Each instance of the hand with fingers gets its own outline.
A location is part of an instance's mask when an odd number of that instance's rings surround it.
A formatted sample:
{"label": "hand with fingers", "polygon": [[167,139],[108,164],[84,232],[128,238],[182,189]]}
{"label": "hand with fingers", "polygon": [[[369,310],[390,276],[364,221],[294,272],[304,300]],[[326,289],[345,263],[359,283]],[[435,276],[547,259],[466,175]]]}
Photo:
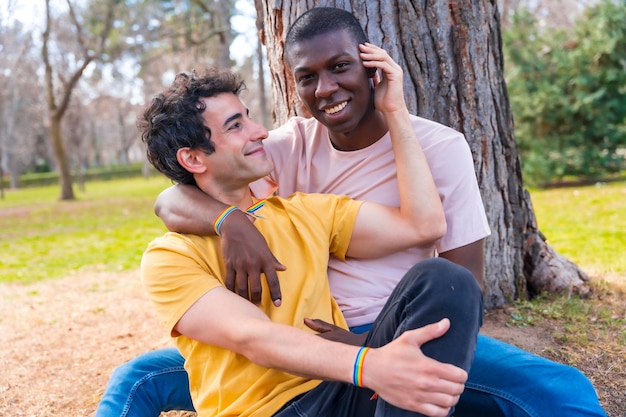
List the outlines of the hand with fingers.
{"label": "hand with fingers", "polygon": [[439,322],[418,329],[407,331],[388,344],[380,348],[370,350],[364,360],[362,373],[363,385],[375,391],[380,398],[395,406],[434,417],[447,416],[451,408],[458,402],[468,376],[464,370],[453,365],[439,362],[424,355],[419,347],[429,341],[442,336],[449,328],[450,324],[449,320],[444,319]]}
{"label": "hand with fingers", "polygon": [[365,67],[377,69],[374,79],[375,93],[375,103],[376,109],[384,113],[400,110],[406,110],[406,106],[404,98],[403,81],[403,70],[389,55],[384,49],[369,43],[359,44],[361,58]]}
{"label": "hand with fingers", "polygon": [[271,299],[275,306],[280,306],[282,297],[277,272],[288,269],[276,259],[269,248],[265,239],[248,219],[237,220],[235,216],[228,216],[221,228],[221,246],[226,265],[226,277],[225,284],[228,289],[256,304],[260,303],[262,295],[262,275],[264,275],[269,289]]}

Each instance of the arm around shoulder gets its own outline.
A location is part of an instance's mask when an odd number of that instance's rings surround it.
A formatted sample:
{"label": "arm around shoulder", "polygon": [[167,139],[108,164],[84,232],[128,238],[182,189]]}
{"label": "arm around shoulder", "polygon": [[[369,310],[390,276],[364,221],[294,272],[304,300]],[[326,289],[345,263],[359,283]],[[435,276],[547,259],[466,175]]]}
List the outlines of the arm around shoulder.
{"label": "arm around shoulder", "polygon": [[174,232],[201,235],[215,235],[213,228],[213,221],[227,206],[209,196],[194,185],[176,184],[162,191],[158,196],[155,202],[154,208],[155,212],[169,230]]}
{"label": "arm around shoulder", "polygon": [[[261,274],[264,273],[267,281],[272,299],[279,304],[281,299],[280,286],[276,272],[287,269],[273,255],[265,240],[243,212],[235,209],[224,221],[220,230],[222,249],[227,268],[227,288],[238,293],[256,303],[260,301],[262,293]],[[161,192],[157,198],[155,205],[155,213],[159,216],[170,231],[206,236],[215,234],[213,222],[228,206],[214,199],[193,185],[177,184]]]}

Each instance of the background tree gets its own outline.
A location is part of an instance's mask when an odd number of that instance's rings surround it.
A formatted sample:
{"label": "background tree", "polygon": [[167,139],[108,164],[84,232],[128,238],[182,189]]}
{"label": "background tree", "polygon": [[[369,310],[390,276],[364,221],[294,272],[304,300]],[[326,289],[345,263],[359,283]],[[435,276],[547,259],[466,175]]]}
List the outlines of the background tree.
{"label": "background tree", "polygon": [[507,82],[516,119],[516,134],[522,158],[524,176],[531,184],[542,185],[567,177],[581,179],[599,179],[626,168],[623,150],[626,145],[626,25],[626,2],[603,1],[587,9],[570,29],[541,28],[536,19],[530,12],[522,10],[515,14],[511,26],[503,35],[507,60]]}
{"label": "background tree", "polygon": [[542,27],[561,28],[568,28],[573,25],[576,18],[582,13],[584,9],[594,4],[598,0],[544,0],[540,1],[532,0],[498,0],[497,3],[500,11],[502,27],[507,29],[514,15],[522,8],[530,12],[540,23]]}
{"label": "background tree", "polygon": [[[36,74],[38,70],[38,58],[33,54],[34,48],[32,36],[19,22],[15,22],[10,26],[1,26],[0,31],[0,86],[0,174],[4,180],[4,173],[8,174],[10,188],[18,188],[20,174],[28,167],[33,167],[37,155],[33,150],[36,136],[40,133],[43,123],[41,118],[42,110],[42,99]],[[4,190],[4,181],[0,185]]]}
{"label": "background tree", "polygon": [[216,65],[220,67],[230,67],[232,63],[230,56],[230,47],[233,37],[233,31],[230,23],[230,19],[233,13],[233,5],[231,0],[162,0],[158,2],[158,13],[163,14],[163,21],[157,26],[161,32],[161,37],[169,42],[169,48],[165,49],[161,48],[161,52],[170,52],[188,58],[183,60],[183,65],[204,63]]}
{"label": "background tree", "polygon": [[[46,0],[46,26],[43,34],[42,55],[45,68],[45,84],[48,109],[49,132],[58,169],[61,192],[60,196],[61,200],[71,200],[75,199],[72,183],[71,171],[62,135],[61,124],[69,105],[72,93],[87,67],[95,60],[101,59],[107,50],[109,39],[113,26],[115,6],[120,2],[116,0],[108,0],[102,3],[94,3],[86,16],[78,13],[74,5],[68,0],[69,16],[73,32],[67,33],[62,30],[62,24],[51,15],[50,0]],[[62,36],[73,36],[76,42],[74,51],[63,51],[62,46],[67,45]],[[66,78],[65,66],[69,66],[69,77]],[[51,39],[53,33],[57,35],[54,43]],[[56,62],[52,61],[54,57],[58,58]]]}
{"label": "background tree", "polygon": [[286,32],[297,16],[312,6],[335,6],[351,11],[360,21],[372,42],[385,48],[404,69],[406,100],[412,112],[452,127],[464,133],[472,150],[476,172],[492,232],[486,243],[486,258],[484,290],[486,306],[493,307],[530,292],[571,290],[587,291],[585,274],[575,265],[555,252],[547,243],[537,227],[529,195],[523,188],[520,163],[513,133],[513,121],[503,75],[503,63],[499,16],[495,0],[480,2],[439,1],[435,2],[405,1],[305,1],[276,3],[266,0],[255,0],[260,24],[260,36],[266,47],[271,71],[273,75],[274,109],[276,122],[283,123],[290,116],[304,113],[296,97],[293,81],[284,61],[282,47]]}

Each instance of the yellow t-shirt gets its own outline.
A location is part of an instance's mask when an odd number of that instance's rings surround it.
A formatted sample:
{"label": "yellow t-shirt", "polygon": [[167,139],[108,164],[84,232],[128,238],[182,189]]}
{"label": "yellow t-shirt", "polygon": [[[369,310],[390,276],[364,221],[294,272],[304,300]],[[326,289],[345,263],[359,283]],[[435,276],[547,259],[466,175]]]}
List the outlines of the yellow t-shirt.
{"label": "yellow t-shirt", "polygon": [[[275,256],[289,268],[286,272],[278,272],[282,295],[282,305],[276,309],[271,302],[267,286],[263,279],[263,298],[259,307],[275,322],[290,325],[311,332],[302,322],[305,317],[319,318],[345,328],[347,324],[330,293],[327,276],[329,253],[344,259],[360,203],[343,196],[298,193],[287,199],[272,196],[256,214],[262,216],[253,223],[263,235]],[[178,349],[185,358],[185,367],[189,375],[191,392],[195,408],[200,416],[270,416],[291,399],[317,386],[321,381],[303,378],[254,364],[243,356],[227,350],[195,341],[180,335],[176,340]],[[182,316],[203,294],[217,286],[224,286],[225,268],[218,238],[168,233],[150,244],[142,259],[141,272],[143,283],[159,314],[171,331]]]}

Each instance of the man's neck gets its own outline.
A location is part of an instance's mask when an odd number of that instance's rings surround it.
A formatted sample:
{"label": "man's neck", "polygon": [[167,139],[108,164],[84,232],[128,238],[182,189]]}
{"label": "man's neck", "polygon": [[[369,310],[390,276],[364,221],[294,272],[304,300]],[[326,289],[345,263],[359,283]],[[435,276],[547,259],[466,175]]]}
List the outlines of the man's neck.
{"label": "man's neck", "polygon": [[226,187],[215,184],[198,184],[199,187],[207,194],[216,200],[228,205],[236,206],[244,210],[252,205],[254,201],[249,185],[239,187],[230,189]]}
{"label": "man's neck", "polygon": [[374,111],[371,115],[367,117],[351,132],[333,132],[329,130],[329,134],[332,146],[341,151],[353,151],[366,148],[380,140],[388,131],[388,127],[386,123],[384,115],[378,111]]}

